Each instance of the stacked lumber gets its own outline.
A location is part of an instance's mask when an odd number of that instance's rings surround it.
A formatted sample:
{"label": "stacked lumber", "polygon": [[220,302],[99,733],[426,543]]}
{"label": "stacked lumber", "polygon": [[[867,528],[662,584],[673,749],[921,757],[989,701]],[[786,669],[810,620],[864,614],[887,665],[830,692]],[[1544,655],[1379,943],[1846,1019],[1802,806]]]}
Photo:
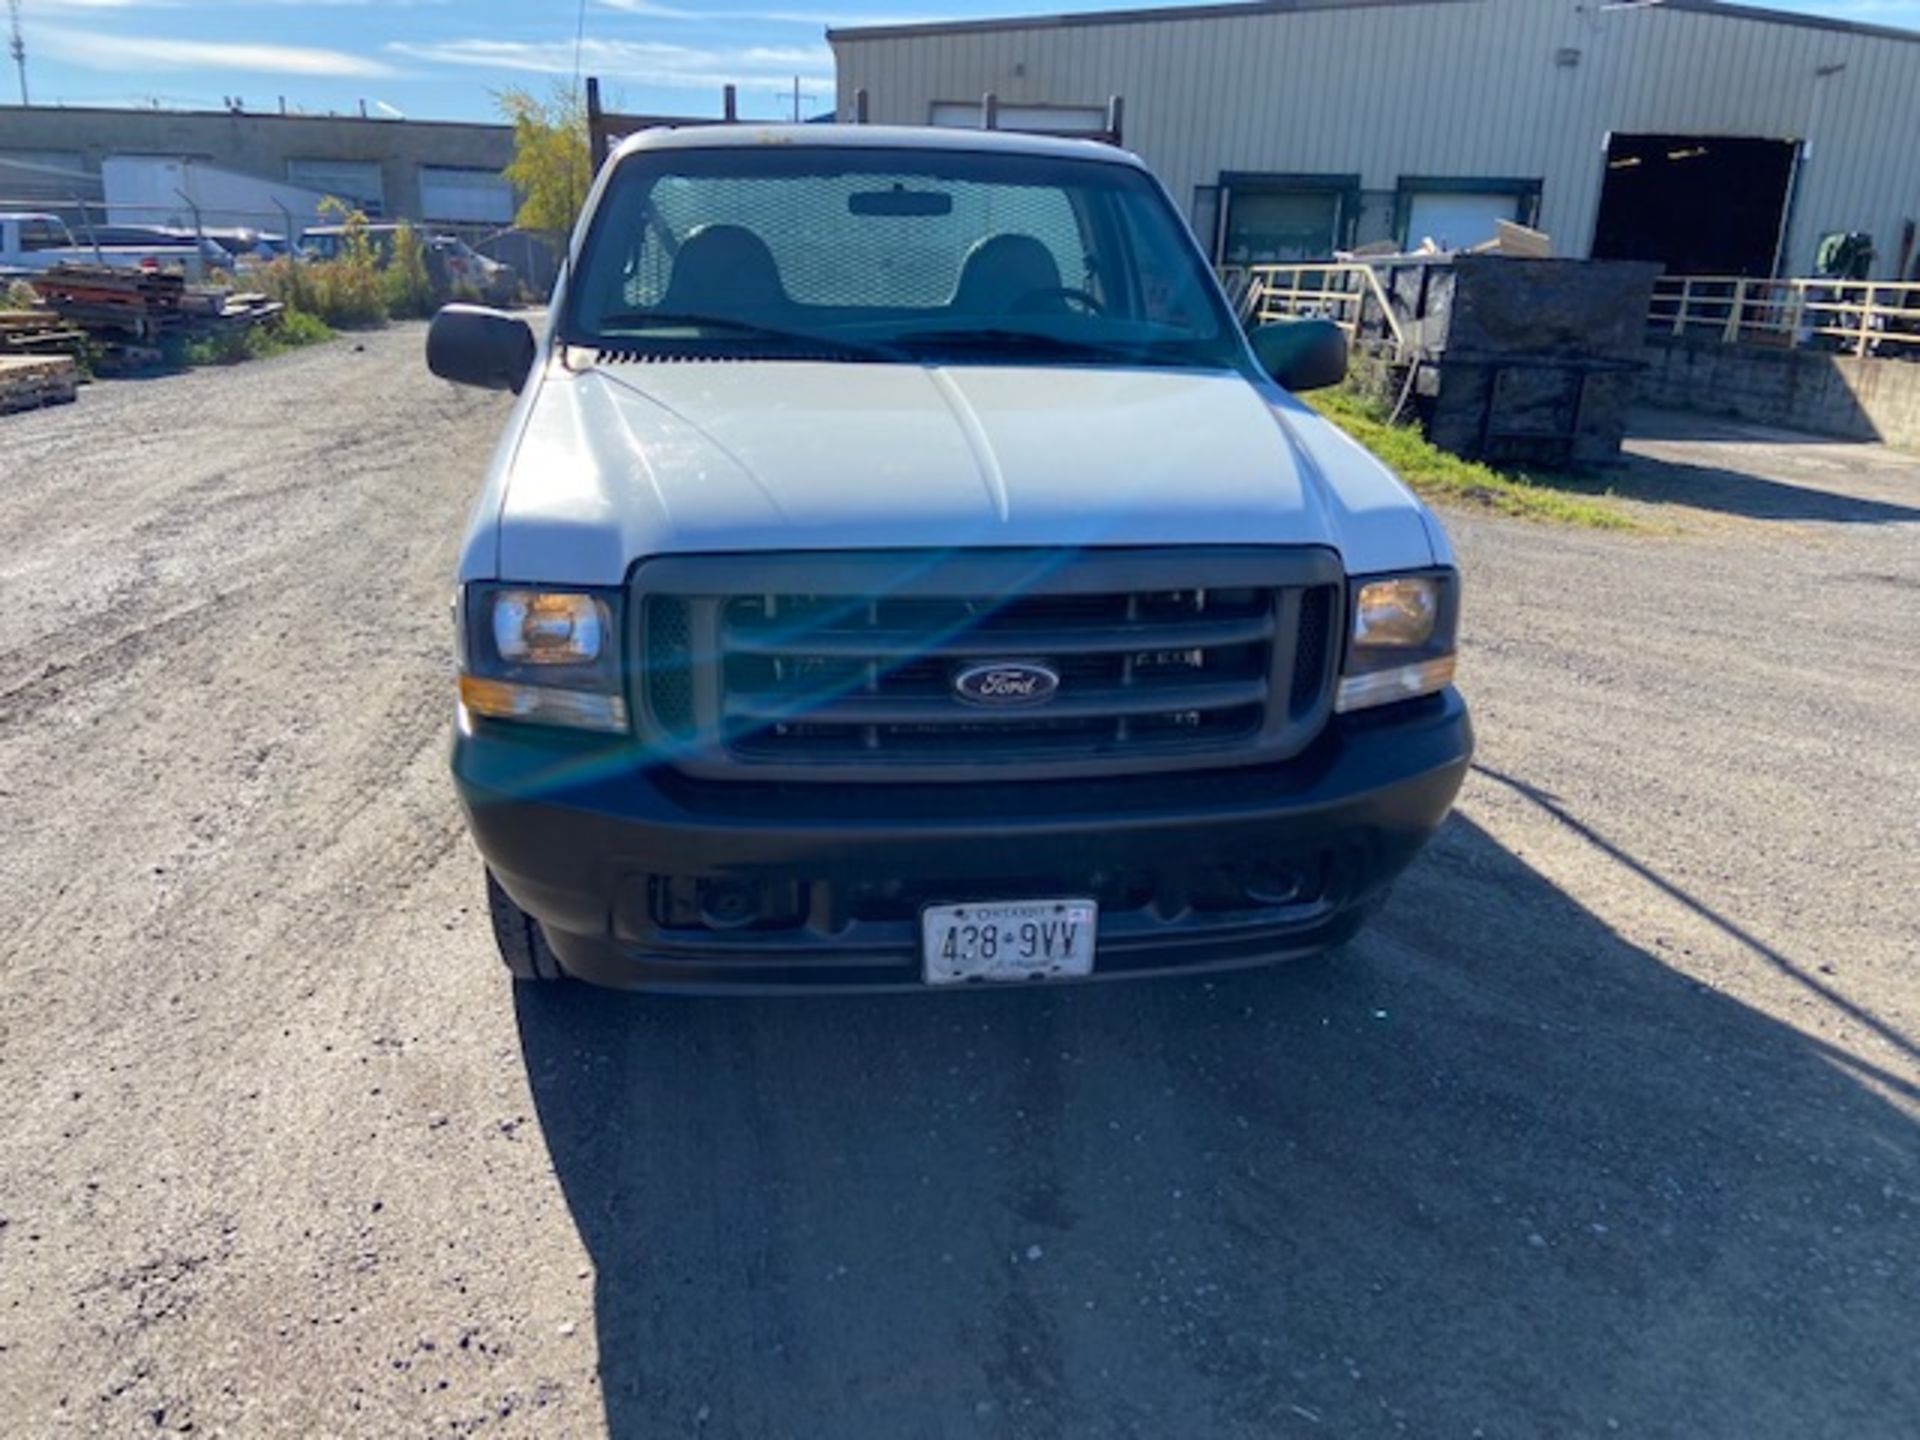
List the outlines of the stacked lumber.
{"label": "stacked lumber", "polygon": [[264,294],[253,292],[236,293],[215,287],[196,286],[187,289],[180,300],[180,311],[195,334],[243,329],[276,321],[285,307]]}
{"label": "stacked lumber", "polygon": [[63,263],[35,277],[34,288],[62,318],[93,332],[108,331],[130,336],[137,342],[151,344],[179,324],[185,283],[180,275],[156,271]]}
{"label": "stacked lumber", "polygon": [[0,356],[0,413],[31,409],[46,405],[72,402],[77,396],[78,372],[74,360],[68,356]]}
{"label": "stacked lumber", "polygon": [[261,293],[236,293],[210,286],[188,287],[180,273],[63,263],[33,277],[33,289],[42,299],[42,308],[0,312],[0,355],[85,355],[95,374],[124,373],[179,363],[185,343],[279,322],[284,306]]}
{"label": "stacked lumber", "polygon": [[77,355],[86,339],[84,331],[66,321],[55,310],[44,309],[0,310],[0,355],[37,355],[54,354]]}

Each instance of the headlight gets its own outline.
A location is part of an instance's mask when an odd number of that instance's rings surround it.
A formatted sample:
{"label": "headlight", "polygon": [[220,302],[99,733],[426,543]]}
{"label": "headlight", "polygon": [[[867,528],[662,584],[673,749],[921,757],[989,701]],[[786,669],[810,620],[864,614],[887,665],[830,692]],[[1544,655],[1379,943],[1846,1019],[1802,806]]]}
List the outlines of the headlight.
{"label": "headlight", "polygon": [[1437,692],[1452,682],[1456,663],[1455,651],[1458,611],[1458,580],[1455,571],[1446,570],[1394,576],[1366,577],[1354,583],[1350,597],[1351,626],[1343,669],[1335,700],[1335,711],[1350,712]]}
{"label": "headlight", "polygon": [[617,591],[549,590],[487,584],[470,586],[463,594],[460,614],[461,701],[469,713],[478,716],[616,733],[629,727],[620,668],[620,596]]}
{"label": "headlight", "polygon": [[600,659],[607,641],[608,619],[604,602],[588,594],[505,590],[492,593],[491,628],[497,655],[509,664],[558,665],[590,665]]}
{"label": "headlight", "polygon": [[1359,586],[1354,600],[1352,642],[1357,647],[1401,646],[1412,647],[1426,644],[1432,636],[1439,611],[1439,583],[1435,576],[1409,576],[1368,582]]}

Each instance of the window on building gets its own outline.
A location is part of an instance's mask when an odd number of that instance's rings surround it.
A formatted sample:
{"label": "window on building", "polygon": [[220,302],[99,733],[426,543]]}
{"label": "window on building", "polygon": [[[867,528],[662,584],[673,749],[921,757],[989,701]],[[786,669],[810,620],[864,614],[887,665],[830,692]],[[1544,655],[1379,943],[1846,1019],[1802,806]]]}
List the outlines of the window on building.
{"label": "window on building", "polygon": [[1378,246],[1398,247],[1398,192],[1393,189],[1367,189],[1360,192],[1356,222],[1350,237],[1351,248]]}
{"label": "window on building", "polygon": [[[997,129],[1067,136],[1100,136],[1106,133],[1107,115],[1106,106],[1042,103],[1020,104],[1002,102],[997,104],[995,122]],[[954,128],[982,128],[983,106],[978,99],[971,101],[933,101],[930,107],[929,123],[937,127]]]}
{"label": "window on building", "polygon": [[1190,216],[1191,226],[1203,249],[1211,257],[1217,248],[1220,198],[1220,187],[1213,185],[1195,185]]}
{"label": "window on building", "polygon": [[1464,249],[1495,238],[1500,219],[1529,226],[1536,221],[1541,190],[1539,179],[1468,177],[1402,177],[1398,190],[1396,237],[1404,248],[1417,249],[1429,238],[1444,251]]}
{"label": "window on building", "polygon": [[372,218],[385,214],[384,181],[380,162],[307,158],[294,158],[287,162],[288,180],[295,185],[352,203]]}
{"label": "window on building", "polygon": [[1220,202],[1225,213],[1217,262],[1233,265],[1296,263],[1330,258],[1335,250],[1350,245],[1360,195],[1358,176],[1227,174],[1221,177]]}
{"label": "window on building", "polygon": [[499,171],[465,167],[421,166],[419,173],[422,214],[428,220],[453,223],[511,224],[517,206],[511,185]]}

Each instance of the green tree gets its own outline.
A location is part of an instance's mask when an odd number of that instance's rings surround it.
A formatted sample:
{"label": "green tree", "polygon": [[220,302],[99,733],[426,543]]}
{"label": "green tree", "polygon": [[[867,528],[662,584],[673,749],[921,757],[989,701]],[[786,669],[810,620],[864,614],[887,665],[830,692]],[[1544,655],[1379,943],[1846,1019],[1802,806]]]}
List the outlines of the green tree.
{"label": "green tree", "polygon": [[525,89],[508,89],[497,96],[501,111],[514,125],[515,157],[503,172],[523,198],[514,222],[521,228],[549,232],[569,232],[585,200],[592,177],[585,106],[577,92],[558,85],[544,102]]}

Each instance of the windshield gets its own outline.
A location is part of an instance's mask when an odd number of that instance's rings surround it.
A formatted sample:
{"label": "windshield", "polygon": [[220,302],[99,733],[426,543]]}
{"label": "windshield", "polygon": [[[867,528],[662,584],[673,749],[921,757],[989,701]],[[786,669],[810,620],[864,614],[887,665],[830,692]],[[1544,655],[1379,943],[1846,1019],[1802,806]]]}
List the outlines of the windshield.
{"label": "windshield", "polygon": [[570,294],[565,335],[571,342],[621,348],[774,357],[831,350],[897,360],[1234,366],[1243,361],[1237,332],[1196,249],[1154,182],[1132,166],[1092,160],[931,149],[729,147],[640,151],[622,162],[596,212]]}

